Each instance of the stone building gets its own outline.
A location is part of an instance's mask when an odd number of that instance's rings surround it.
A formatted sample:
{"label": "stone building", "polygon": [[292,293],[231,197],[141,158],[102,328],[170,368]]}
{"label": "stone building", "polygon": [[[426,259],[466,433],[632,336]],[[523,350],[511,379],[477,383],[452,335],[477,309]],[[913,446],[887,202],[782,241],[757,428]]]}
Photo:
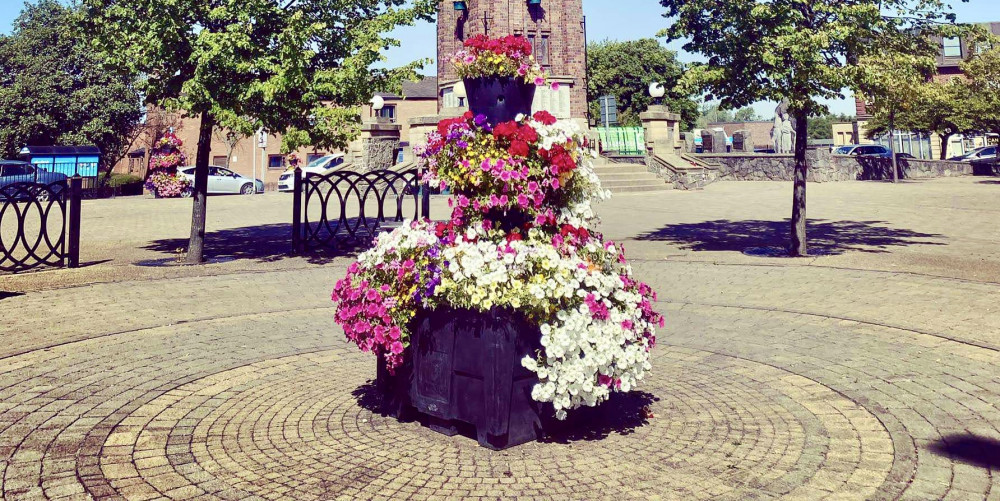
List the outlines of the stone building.
{"label": "stone building", "polygon": [[465,0],[465,10],[457,10],[453,0],[441,0],[438,13],[438,39],[437,43],[439,108],[459,108],[459,99],[453,95],[453,87],[458,81],[458,76],[449,61],[450,56],[462,48],[464,40],[479,34],[496,37],[512,34],[528,38],[533,45],[535,58],[546,69],[551,81],[560,83],[559,90],[539,88],[534,100],[534,109],[547,109],[559,118],[575,118],[585,122],[587,117],[586,76],[586,39],[582,0],[544,0],[534,5],[525,0]]}

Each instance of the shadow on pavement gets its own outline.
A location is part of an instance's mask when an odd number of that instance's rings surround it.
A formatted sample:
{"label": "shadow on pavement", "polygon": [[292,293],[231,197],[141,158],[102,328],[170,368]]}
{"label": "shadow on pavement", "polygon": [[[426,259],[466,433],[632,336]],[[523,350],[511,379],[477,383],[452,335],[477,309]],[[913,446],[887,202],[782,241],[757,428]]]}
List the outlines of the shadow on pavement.
{"label": "shadow on pavement", "polygon": [[14,292],[0,291],[0,300],[6,299],[14,297],[22,296],[25,294],[21,292]]}
{"label": "shadow on pavement", "polygon": [[[649,408],[658,398],[646,392],[635,391],[627,393],[613,393],[608,401],[595,408],[585,407],[570,411],[566,420],[560,422],[552,418],[546,428],[547,435],[540,442],[567,444],[578,441],[601,440],[612,434],[626,435],[647,424],[651,418]],[[375,414],[382,414],[382,397],[379,393],[374,381],[370,380],[351,392],[359,406]],[[458,427],[460,433],[468,438],[476,439],[475,430],[463,424]],[[545,412],[553,413],[551,405],[544,404]],[[411,415],[407,420],[417,417]]]}
{"label": "shadow on pavement", "polygon": [[[697,223],[668,225],[656,231],[639,236],[639,240],[670,242],[694,251],[731,251],[742,252],[746,249],[788,245],[790,220],[780,221],[746,220],[742,221],[716,220]],[[807,232],[810,251],[818,254],[835,255],[851,251],[878,253],[888,252],[886,248],[894,246],[925,245],[946,245],[942,242],[925,241],[919,239],[944,239],[944,236],[882,226],[886,222],[876,221],[840,221],[808,220]]]}
{"label": "shadow on pavement", "polygon": [[955,434],[946,436],[932,444],[929,449],[936,454],[950,458],[956,461],[978,467],[989,469],[1000,469],[1000,440],[972,435]]}
{"label": "shadow on pavement", "polygon": [[[261,262],[273,262],[292,257],[291,224],[282,223],[213,231],[206,233],[205,258],[211,261],[255,260]],[[188,238],[154,240],[142,248],[162,253],[171,257],[179,257],[187,250]],[[336,257],[345,255],[354,249],[344,249],[341,253],[327,252],[306,252],[302,254],[311,264],[324,264],[333,261]]]}
{"label": "shadow on pavement", "polygon": [[978,184],[996,185],[1000,185],[1000,180],[982,180],[984,181],[979,181]]}

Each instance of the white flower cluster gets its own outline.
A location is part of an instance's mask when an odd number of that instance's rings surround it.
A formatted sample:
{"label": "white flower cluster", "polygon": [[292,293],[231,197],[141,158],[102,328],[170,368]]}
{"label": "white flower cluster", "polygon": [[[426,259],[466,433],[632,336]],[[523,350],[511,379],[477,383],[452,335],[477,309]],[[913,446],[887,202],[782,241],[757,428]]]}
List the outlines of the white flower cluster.
{"label": "white flower cluster", "polygon": [[[567,410],[581,406],[595,406],[607,399],[613,388],[628,392],[650,368],[648,342],[641,334],[656,329],[643,319],[639,304],[643,300],[639,294],[626,291],[619,276],[602,272],[578,257],[564,257],[534,229],[527,240],[498,244],[482,237],[486,234],[481,228],[469,230],[467,235],[443,251],[443,259],[449,263],[444,280],[439,291],[442,300],[454,306],[485,310],[498,306],[507,306],[552,319],[541,325],[543,351],[538,360],[528,356],[521,363],[537,374],[540,380],[531,393],[534,400],[553,403],[557,418],[564,419]],[[607,309],[598,319],[587,302],[587,298]]]}

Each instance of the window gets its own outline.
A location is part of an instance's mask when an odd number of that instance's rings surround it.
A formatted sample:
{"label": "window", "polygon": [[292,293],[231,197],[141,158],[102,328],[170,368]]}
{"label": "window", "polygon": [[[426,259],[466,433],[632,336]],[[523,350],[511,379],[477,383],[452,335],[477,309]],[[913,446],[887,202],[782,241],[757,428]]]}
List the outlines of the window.
{"label": "window", "polygon": [[221,168],[219,168],[216,175],[226,177],[231,177],[235,174],[233,172],[227,169]]}
{"label": "window", "polygon": [[285,169],[285,157],[282,155],[268,155],[268,169]]}
{"label": "window", "polygon": [[532,46],[535,61],[544,66],[549,65],[549,36],[546,34],[541,35],[533,34],[529,34],[527,37]]}
{"label": "window", "polygon": [[987,42],[981,42],[976,44],[975,52],[977,55],[981,55],[986,52],[990,51],[993,47],[991,43]]}
{"label": "window", "polygon": [[943,39],[943,53],[944,57],[962,57],[962,49],[960,37],[949,37]]}
{"label": "window", "polygon": [[211,164],[223,167],[228,167],[228,157],[224,156],[213,156]]}
{"label": "window", "polygon": [[378,113],[378,117],[389,120],[391,122],[395,122],[396,116],[395,111],[397,106],[393,105],[385,105]]}

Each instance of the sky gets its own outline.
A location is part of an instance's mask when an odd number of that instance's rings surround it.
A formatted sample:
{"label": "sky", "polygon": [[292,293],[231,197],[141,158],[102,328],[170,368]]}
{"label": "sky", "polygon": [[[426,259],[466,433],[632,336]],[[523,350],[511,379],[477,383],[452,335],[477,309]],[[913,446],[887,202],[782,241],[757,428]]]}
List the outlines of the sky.
{"label": "sky", "polygon": [[[588,41],[613,40],[628,40],[655,36],[657,32],[666,27],[667,21],[662,15],[663,9],[656,0],[584,0],[584,8],[587,21]],[[434,25],[426,22],[417,26],[400,28],[394,35],[402,42],[402,48],[387,51],[388,65],[397,66],[418,59],[436,57],[436,31]],[[973,0],[963,3],[958,0],[952,0],[959,22],[1000,22],[1000,0]],[[21,0],[0,0],[0,33],[10,33],[11,25],[25,3]],[[853,98],[828,102],[832,112],[853,115],[855,111]],[[759,103],[754,107],[763,118],[773,117],[774,103]],[[679,52],[681,61],[697,60],[696,56],[684,53],[678,41],[668,46]],[[431,66],[424,69],[424,73],[433,74],[435,69]]]}

